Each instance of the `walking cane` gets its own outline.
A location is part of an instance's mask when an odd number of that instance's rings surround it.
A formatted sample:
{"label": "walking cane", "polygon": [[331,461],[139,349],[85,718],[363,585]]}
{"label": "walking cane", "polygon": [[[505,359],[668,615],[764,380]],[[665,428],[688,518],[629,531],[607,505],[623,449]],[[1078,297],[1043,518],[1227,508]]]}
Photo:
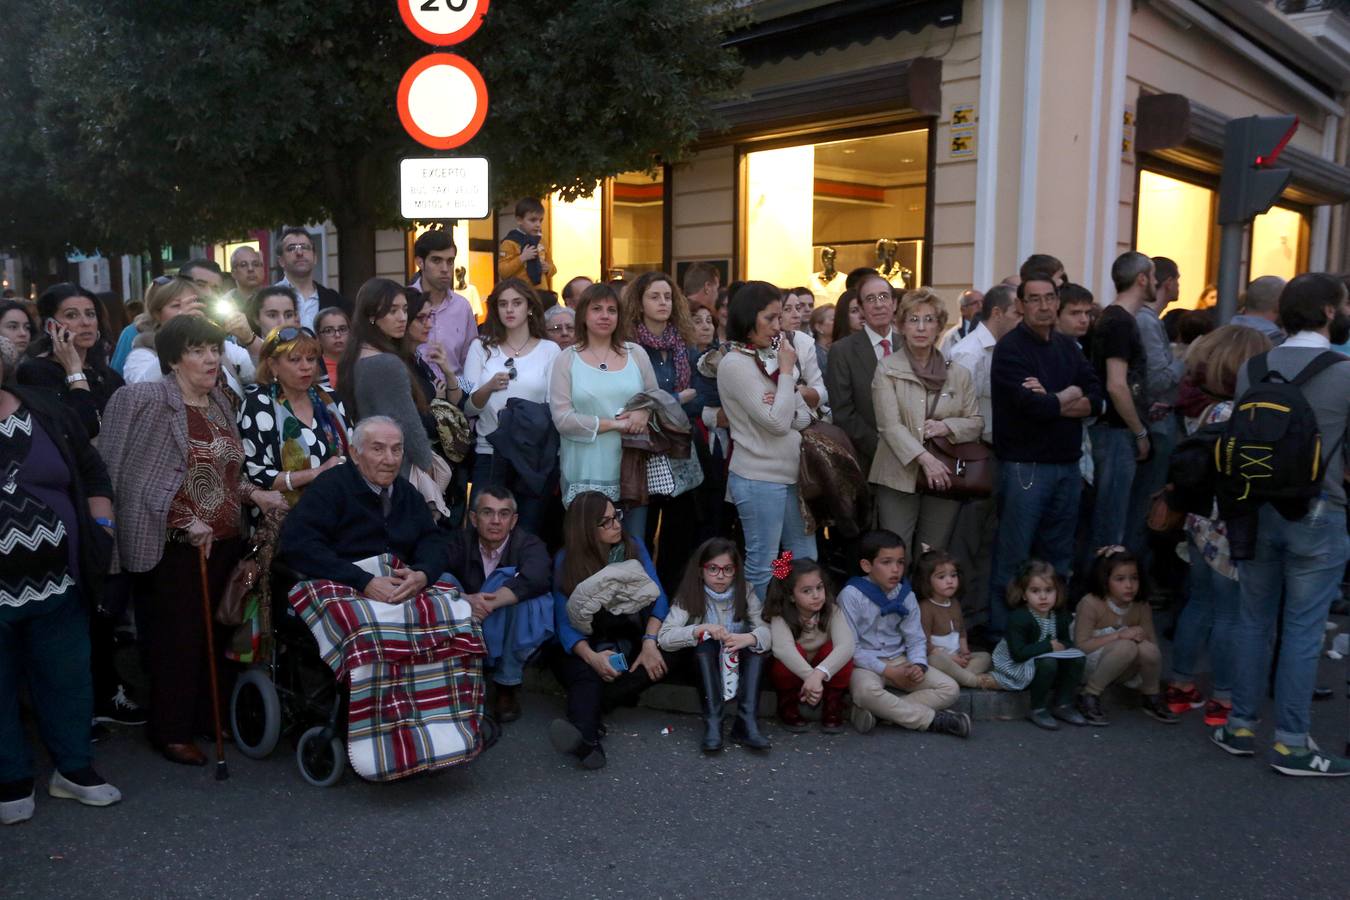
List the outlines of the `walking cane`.
{"label": "walking cane", "polygon": [[203,612],[206,631],[210,680],[216,749],[216,765],[215,780],[220,781],[226,780],[230,777],[224,755],[224,745],[222,732],[220,702],[213,632],[214,624],[211,608],[207,569],[207,559],[205,545],[199,547],[199,566]]}

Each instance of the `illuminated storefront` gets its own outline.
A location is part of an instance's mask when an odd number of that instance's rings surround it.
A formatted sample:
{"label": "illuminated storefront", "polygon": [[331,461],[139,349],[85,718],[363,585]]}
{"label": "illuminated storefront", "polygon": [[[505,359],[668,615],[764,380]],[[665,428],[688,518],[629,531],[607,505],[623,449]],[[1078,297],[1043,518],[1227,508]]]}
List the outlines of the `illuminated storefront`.
{"label": "illuminated storefront", "polygon": [[822,301],[834,301],[842,291],[845,273],[862,265],[880,270],[900,289],[922,284],[928,166],[929,128],[915,128],[872,135],[741,150],[741,271],[747,279],[763,280],[786,287],[807,286]]}

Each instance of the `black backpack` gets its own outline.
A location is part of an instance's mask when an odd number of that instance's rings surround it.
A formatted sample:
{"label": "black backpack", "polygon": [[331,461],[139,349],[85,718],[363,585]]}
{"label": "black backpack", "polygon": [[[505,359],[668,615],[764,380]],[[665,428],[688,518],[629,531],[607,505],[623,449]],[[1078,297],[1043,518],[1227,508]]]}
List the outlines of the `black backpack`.
{"label": "black backpack", "polygon": [[1319,495],[1327,457],[1315,414],[1300,388],[1320,372],[1347,358],[1333,351],[1326,351],[1311,360],[1292,381],[1269,369],[1267,353],[1254,357],[1248,364],[1249,387],[1235,402],[1231,418],[1214,446],[1217,499],[1225,518],[1254,513],[1262,504],[1270,503],[1288,520],[1304,516],[1310,503]]}

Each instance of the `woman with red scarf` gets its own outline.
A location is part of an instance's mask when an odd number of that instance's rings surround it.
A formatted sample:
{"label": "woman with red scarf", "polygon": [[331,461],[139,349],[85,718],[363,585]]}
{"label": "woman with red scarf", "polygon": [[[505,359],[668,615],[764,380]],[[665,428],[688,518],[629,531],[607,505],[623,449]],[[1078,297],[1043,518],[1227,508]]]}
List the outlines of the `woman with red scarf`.
{"label": "woman with red scarf", "polygon": [[[659,387],[672,395],[683,407],[691,422],[698,421],[701,411],[697,403],[689,350],[694,344],[694,331],[689,304],[671,276],[662,272],[649,272],[641,275],[626,288],[624,296],[625,311],[630,320],[635,341],[647,351]],[[687,459],[669,459],[672,477],[668,493],[652,492],[649,506],[630,511],[624,527],[651,548],[662,583],[671,592],[678,586],[684,564],[692,548],[698,509],[691,492],[702,480],[702,472],[696,452]],[[667,523],[680,522],[680,527],[658,528],[659,514]],[[647,514],[652,507],[658,511],[658,515]]]}

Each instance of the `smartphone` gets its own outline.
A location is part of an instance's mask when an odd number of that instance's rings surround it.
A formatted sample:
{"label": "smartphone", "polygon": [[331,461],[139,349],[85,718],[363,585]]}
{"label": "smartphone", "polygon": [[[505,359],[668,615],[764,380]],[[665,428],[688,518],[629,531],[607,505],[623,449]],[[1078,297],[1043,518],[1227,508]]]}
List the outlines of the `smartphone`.
{"label": "smartphone", "polygon": [[48,319],[46,323],[46,330],[49,337],[54,341],[64,341],[70,339],[70,332],[62,325],[54,319]]}
{"label": "smartphone", "polygon": [[231,301],[224,299],[219,299],[213,306],[213,310],[215,317],[220,320],[226,319],[233,315],[238,311],[235,305]]}
{"label": "smartphone", "polygon": [[616,652],[608,657],[609,664],[616,672],[623,673],[628,670],[628,664],[623,654]]}

